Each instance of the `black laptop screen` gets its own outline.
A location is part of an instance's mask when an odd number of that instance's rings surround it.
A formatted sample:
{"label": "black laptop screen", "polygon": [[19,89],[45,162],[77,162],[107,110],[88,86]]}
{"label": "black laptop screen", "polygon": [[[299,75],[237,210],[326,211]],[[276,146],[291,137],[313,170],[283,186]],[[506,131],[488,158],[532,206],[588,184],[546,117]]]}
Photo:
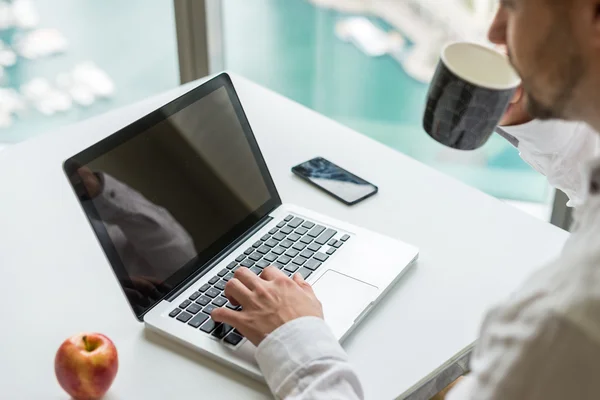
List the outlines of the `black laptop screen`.
{"label": "black laptop screen", "polygon": [[226,76],[221,76],[110,137],[64,163],[67,174],[137,316],[141,317],[149,308],[220,252],[263,217],[280,202],[236,95]]}

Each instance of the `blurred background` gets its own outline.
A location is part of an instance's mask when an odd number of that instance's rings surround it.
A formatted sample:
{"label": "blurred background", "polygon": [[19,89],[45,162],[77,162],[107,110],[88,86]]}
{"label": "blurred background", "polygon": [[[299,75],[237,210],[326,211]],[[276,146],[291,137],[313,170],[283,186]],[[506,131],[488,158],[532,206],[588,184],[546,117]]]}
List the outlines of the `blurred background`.
{"label": "blurred background", "polygon": [[62,126],[138,101],[188,81],[225,69],[246,77],[393,148],[544,220],[564,213],[564,199],[557,198],[542,177],[521,160],[516,149],[499,137],[494,137],[481,151],[461,152],[442,147],[422,132],[421,120],[425,96],[442,46],[449,41],[466,40],[487,43],[486,31],[495,11],[497,0],[64,0],[0,0],[0,147],[58,130]]}

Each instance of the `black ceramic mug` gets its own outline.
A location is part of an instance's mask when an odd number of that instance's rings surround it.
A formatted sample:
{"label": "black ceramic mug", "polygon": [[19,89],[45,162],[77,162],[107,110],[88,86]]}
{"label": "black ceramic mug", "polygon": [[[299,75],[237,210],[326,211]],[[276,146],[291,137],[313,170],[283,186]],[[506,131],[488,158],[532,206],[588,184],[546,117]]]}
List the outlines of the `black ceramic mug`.
{"label": "black ceramic mug", "polygon": [[508,107],[509,103],[521,81],[505,55],[485,46],[473,43],[451,43],[442,50],[441,58],[429,90],[423,122],[425,131],[437,141],[449,147],[462,150],[474,150],[484,145],[491,136]]}

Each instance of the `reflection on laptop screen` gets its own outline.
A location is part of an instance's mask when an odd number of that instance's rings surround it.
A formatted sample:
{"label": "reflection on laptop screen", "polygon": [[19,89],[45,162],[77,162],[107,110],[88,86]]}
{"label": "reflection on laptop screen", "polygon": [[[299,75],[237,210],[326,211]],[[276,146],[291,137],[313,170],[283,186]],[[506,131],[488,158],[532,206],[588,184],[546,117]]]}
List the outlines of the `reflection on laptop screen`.
{"label": "reflection on laptop screen", "polygon": [[185,265],[225,236],[272,197],[225,87],[221,87],[201,99],[83,165],[78,165],[76,174],[71,175],[71,182],[77,187],[76,179],[80,179],[79,187],[84,187],[87,200],[83,201],[95,209],[96,215],[89,218],[105,227],[101,240],[111,242],[129,278],[128,284],[122,284],[137,314],[171,288],[161,289],[162,285]]}

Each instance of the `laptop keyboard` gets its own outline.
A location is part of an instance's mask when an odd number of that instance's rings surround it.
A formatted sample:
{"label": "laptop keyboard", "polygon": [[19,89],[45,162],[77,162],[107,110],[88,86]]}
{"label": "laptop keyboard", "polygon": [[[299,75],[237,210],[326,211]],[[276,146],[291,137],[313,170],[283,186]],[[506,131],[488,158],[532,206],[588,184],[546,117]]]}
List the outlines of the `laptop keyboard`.
{"label": "laptop keyboard", "polygon": [[215,308],[224,307],[239,311],[240,306],[235,306],[228,301],[224,294],[225,285],[234,275],[235,270],[242,266],[246,267],[255,274],[260,275],[265,267],[273,265],[290,277],[294,274],[300,274],[306,279],[325,262],[349,240],[351,236],[345,234],[336,240],[337,231],[289,214],[284,220],[253,244],[213,277],[207,283],[202,285],[176,308],[170,312],[169,316],[196,329],[211,335],[231,345],[236,346],[243,340],[243,335],[229,325],[216,323],[210,318],[210,314]]}

